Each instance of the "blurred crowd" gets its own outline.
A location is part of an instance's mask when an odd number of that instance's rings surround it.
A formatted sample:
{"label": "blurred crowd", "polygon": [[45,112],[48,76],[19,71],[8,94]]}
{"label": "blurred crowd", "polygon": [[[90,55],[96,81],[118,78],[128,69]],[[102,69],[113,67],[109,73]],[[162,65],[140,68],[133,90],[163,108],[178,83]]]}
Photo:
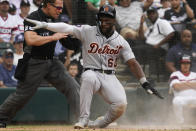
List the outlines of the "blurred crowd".
{"label": "blurred crowd", "polygon": [[[180,66],[179,59],[185,54],[190,56],[192,61],[191,71],[196,72],[196,47],[195,43],[196,29],[196,22],[195,18],[196,4],[195,0],[79,0],[81,1],[64,0],[64,5],[63,12],[59,17],[58,22],[63,22],[76,25],[79,24],[83,24],[96,25],[96,14],[98,11],[99,7],[105,4],[109,4],[115,7],[116,11],[116,29],[129,43],[137,59],[143,67],[144,70],[148,65],[149,77],[154,73],[159,81],[159,75],[164,74],[167,80],[169,75],[173,72],[179,70]],[[0,75],[0,87],[12,87],[16,86],[17,81],[14,77],[14,72],[17,65],[18,59],[22,58],[24,53],[23,51],[24,31],[23,21],[25,17],[42,6],[42,0],[0,0]],[[64,64],[70,74],[80,83],[80,75],[82,71],[82,67],[83,63],[82,58],[81,47],[77,50],[69,50],[63,47],[60,41],[58,41],[55,50],[55,54]]]}

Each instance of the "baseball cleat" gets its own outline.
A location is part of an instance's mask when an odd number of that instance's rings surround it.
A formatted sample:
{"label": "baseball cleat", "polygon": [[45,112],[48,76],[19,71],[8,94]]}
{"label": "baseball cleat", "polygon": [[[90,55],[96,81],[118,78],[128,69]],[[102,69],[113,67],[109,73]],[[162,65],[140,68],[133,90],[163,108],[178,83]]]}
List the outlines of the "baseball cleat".
{"label": "baseball cleat", "polygon": [[90,128],[100,128],[100,124],[102,120],[103,122],[104,118],[102,115],[101,117],[99,117],[94,121],[89,121],[88,126]]}
{"label": "baseball cleat", "polygon": [[74,129],[84,129],[88,124],[88,120],[83,118],[84,119],[80,119],[79,122],[78,122],[74,125]]}
{"label": "baseball cleat", "polygon": [[74,125],[74,129],[84,129],[84,124],[79,122]]}

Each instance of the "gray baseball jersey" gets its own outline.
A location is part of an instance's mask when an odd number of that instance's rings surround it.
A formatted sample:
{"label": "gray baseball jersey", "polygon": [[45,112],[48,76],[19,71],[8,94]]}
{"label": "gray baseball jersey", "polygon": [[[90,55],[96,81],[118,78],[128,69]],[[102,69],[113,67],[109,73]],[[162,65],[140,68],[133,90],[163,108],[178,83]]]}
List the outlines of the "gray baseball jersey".
{"label": "gray baseball jersey", "polygon": [[126,61],[135,57],[128,43],[116,32],[109,38],[108,39],[101,34],[96,26],[92,26],[84,25],[80,27],[74,27],[73,32],[73,33],[76,37],[82,41],[83,45],[83,52],[84,68],[90,68],[101,69],[108,70],[106,69],[113,70],[114,70],[117,65],[117,58],[121,55],[122,55],[125,61]]}
{"label": "gray baseball jersey", "polygon": [[77,38],[81,40],[83,44],[82,54],[83,56],[84,68],[91,68],[109,70],[114,70],[117,65],[117,57],[118,59],[121,55],[124,59],[126,61],[135,57],[127,41],[115,31],[113,35],[109,38],[108,39],[100,33],[99,29],[95,26],[84,25],[80,26],[76,26],[70,25],[63,23],[59,23],[57,27],[57,24],[49,23],[48,29],[52,30],[56,32],[60,32],[69,33],[73,35]]}

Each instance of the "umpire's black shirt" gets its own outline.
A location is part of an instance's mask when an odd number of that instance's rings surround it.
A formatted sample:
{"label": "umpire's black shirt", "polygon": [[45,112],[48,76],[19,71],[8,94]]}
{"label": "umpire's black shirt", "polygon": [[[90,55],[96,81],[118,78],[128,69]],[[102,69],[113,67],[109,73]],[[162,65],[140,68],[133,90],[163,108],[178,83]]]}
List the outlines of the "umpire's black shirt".
{"label": "umpire's black shirt", "polygon": [[[41,57],[53,57],[56,43],[58,41],[53,41],[40,46],[28,46],[26,43],[26,41],[24,41],[24,51],[25,53],[29,53],[32,55],[30,56]],[[27,18],[40,21],[51,22],[55,22],[55,19],[46,15],[42,10],[43,9],[38,9],[38,10],[31,13]],[[27,31],[33,31],[37,33],[38,35],[43,36],[50,36],[54,34],[54,32],[42,28],[42,29],[33,30],[30,28],[36,25],[30,23],[26,21],[24,21],[24,29],[25,33]]]}

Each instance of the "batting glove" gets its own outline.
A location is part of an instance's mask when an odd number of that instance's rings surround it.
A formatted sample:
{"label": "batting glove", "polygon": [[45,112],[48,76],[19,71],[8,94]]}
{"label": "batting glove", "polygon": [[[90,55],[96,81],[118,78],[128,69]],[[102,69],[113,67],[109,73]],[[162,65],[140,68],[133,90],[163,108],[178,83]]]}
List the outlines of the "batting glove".
{"label": "batting glove", "polygon": [[162,97],[161,95],[158,91],[151,86],[149,82],[146,82],[142,84],[142,86],[146,91],[147,93],[156,95],[158,97],[161,99],[164,99],[163,95]]}

